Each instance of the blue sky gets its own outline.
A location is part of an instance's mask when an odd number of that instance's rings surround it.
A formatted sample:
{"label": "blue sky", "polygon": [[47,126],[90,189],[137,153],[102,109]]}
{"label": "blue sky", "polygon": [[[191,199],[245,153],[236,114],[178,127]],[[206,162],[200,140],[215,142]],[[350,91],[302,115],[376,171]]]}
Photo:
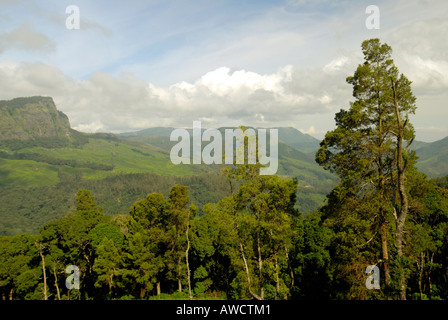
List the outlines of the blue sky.
{"label": "blue sky", "polygon": [[[418,104],[417,115],[412,119],[419,140],[432,141],[448,136],[447,116],[448,88],[448,44],[446,40],[448,5],[443,1],[355,1],[306,0],[266,1],[47,1],[0,0],[0,94],[0,100],[19,96],[46,95],[54,97],[57,107],[69,116],[72,126],[81,131],[105,131],[114,132],[131,131],[153,126],[191,127],[192,121],[201,120],[204,127],[235,126],[242,124],[268,127],[291,126],[320,138],[334,126],[334,113],[350,105],[352,88],[344,81],[362,61],[360,46],[363,40],[376,37],[392,46],[396,65],[412,82]],[[365,27],[366,7],[372,3],[380,8],[380,30],[369,30]],[[80,30],[69,30],[64,26],[68,15],[65,11],[68,5],[76,5],[80,12]]]}

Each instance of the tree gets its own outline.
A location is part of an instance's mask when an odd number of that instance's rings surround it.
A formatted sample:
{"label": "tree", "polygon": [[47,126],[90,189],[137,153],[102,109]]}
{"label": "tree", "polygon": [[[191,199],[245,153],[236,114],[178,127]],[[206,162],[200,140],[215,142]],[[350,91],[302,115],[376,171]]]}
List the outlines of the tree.
{"label": "tree", "polygon": [[93,292],[95,277],[92,269],[95,258],[95,249],[92,243],[92,236],[91,232],[100,223],[105,219],[102,208],[97,206],[95,199],[88,190],[78,190],[76,200],[76,211],[68,213],[65,217],[47,224],[41,229],[40,234],[42,238],[42,244],[45,245],[47,256],[42,256],[41,260],[48,259],[51,270],[55,279],[55,286],[59,299],[60,295],[57,275],[65,272],[65,268],[68,264],[78,266],[82,275],[82,279],[84,289],[82,292],[86,294]]}
{"label": "tree", "polygon": [[[406,174],[412,165],[414,154],[407,149],[414,139],[414,130],[407,117],[415,112],[415,99],[410,88],[411,82],[402,74],[400,75],[391,58],[392,49],[386,44],[381,44],[379,38],[363,41],[364,63],[357,68],[353,76],[347,78],[347,82],[352,85],[355,102],[350,103],[350,110],[341,110],[335,117],[337,129],[327,133],[316,155],[316,161],[326,168],[337,173],[341,179],[341,186],[351,188],[358,198],[371,194],[375,194],[378,211],[372,214],[374,235],[381,233],[382,258],[385,274],[386,284],[389,284],[390,274],[389,270],[388,227],[392,218],[391,213],[395,213],[395,246],[400,260],[403,254],[403,238],[406,219],[409,205],[406,188]],[[399,277],[401,300],[406,298],[405,275],[403,270]],[[399,201],[395,200],[398,194]]]}
{"label": "tree", "polygon": [[448,192],[434,184],[434,181],[427,180],[425,175],[416,171],[408,173],[407,179],[409,184],[409,207],[407,229],[404,239],[406,245],[404,252],[412,264],[410,270],[411,271],[408,285],[413,293],[412,299],[439,299],[446,295],[446,269],[447,261],[445,252],[447,243],[448,207]]}
{"label": "tree", "polygon": [[291,296],[292,299],[301,299],[324,300],[329,299],[331,294],[331,286],[332,278],[329,247],[332,239],[332,233],[330,229],[322,224],[321,216],[321,212],[312,212],[304,216],[294,218],[291,222],[293,231],[291,237],[292,247],[289,254],[292,271]]}
{"label": "tree", "polygon": [[[31,236],[26,234],[10,237],[0,237],[0,253],[2,258],[0,261],[0,288],[1,298],[10,300],[17,299],[26,299],[28,294],[37,288],[42,268],[39,267],[40,257],[34,244],[36,240],[36,236]],[[33,296],[43,298],[43,288],[41,288],[38,295]]]}
{"label": "tree", "polygon": [[102,241],[98,246],[96,251],[98,255],[93,266],[93,271],[96,272],[98,278],[94,285],[101,288],[104,282],[108,285],[108,293],[111,297],[113,287],[115,286],[113,278],[118,274],[118,268],[121,258],[120,253],[113,240],[111,240],[106,237],[104,237]]}
{"label": "tree", "polygon": [[34,244],[36,247],[38,251],[39,255],[41,259],[42,270],[43,278],[43,290],[44,300],[48,300],[47,287],[47,282],[46,271],[45,262],[44,251],[45,247],[40,241],[36,240]]}
{"label": "tree", "polygon": [[138,293],[141,299],[156,285],[158,295],[160,293],[160,288],[161,276],[166,264],[163,260],[165,236],[165,232],[163,224],[167,208],[167,205],[163,195],[159,193],[151,193],[145,198],[134,203],[130,210],[131,220],[128,221],[126,243],[124,251],[124,257],[122,273],[123,277],[130,278],[128,284],[133,287],[135,283],[138,285]]}
{"label": "tree", "polygon": [[190,232],[190,220],[194,217],[197,212],[197,207],[193,206],[187,207],[189,200],[187,187],[179,184],[177,184],[171,188],[168,199],[168,218],[170,229],[168,233],[170,238],[172,254],[176,261],[176,276],[178,283],[178,291],[182,292],[183,265],[182,261],[182,257],[185,257],[186,276],[187,280],[189,296],[192,300],[191,281],[191,273],[189,263],[189,252],[191,245],[189,234]]}
{"label": "tree", "polygon": [[127,284],[129,288],[136,288],[140,299],[144,298],[146,294],[152,290],[157,280],[157,276],[160,269],[160,259],[157,259],[157,243],[152,242],[148,234],[143,231],[132,233],[127,241],[127,247],[124,256],[123,268],[121,271],[122,276],[126,279],[125,284]]}
{"label": "tree", "polygon": [[[258,300],[271,299],[278,299],[288,297],[289,291],[287,283],[291,281],[285,274],[284,269],[288,270],[289,259],[288,254],[291,248],[290,238],[291,234],[291,217],[298,213],[294,208],[297,185],[297,181],[281,179],[276,176],[262,176],[258,175],[259,165],[249,165],[244,164],[231,168],[227,167],[223,171],[227,175],[231,188],[234,192],[232,196],[220,202],[222,211],[233,216],[233,225],[236,241],[235,245],[242,261],[237,262],[233,253],[236,268],[240,268],[240,272],[236,279],[245,279],[246,284],[241,288],[245,288],[252,297]],[[240,284],[242,280],[237,280],[234,285]],[[240,187],[235,191],[235,185]]]}
{"label": "tree", "polygon": [[89,190],[83,190],[79,189],[76,195],[76,214],[80,215],[86,222],[87,226],[89,232],[103,217],[103,209],[100,207],[98,207],[94,197]]}
{"label": "tree", "polygon": [[108,295],[112,296],[112,290],[116,285],[113,278],[120,275],[119,268],[122,258],[121,251],[124,241],[124,236],[117,225],[110,223],[100,223],[88,233],[92,240],[92,244],[95,249],[96,255],[95,261],[93,266],[93,270],[96,274],[97,280],[95,283],[95,287],[101,287],[106,283],[108,286]]}
{"label": "tree", "polygon": [[[229,209],[234,207],[230,203],[230,196],[221,200],[218,204],[208,203],[203,207],[204,215],[193,220],[192,244],[195,261],[197,267],[194,273],[195,279],[197,279],[195,291],[199,295],[207,289],[225,292],[229,296],[233,297],[232,292],[231,283],[241,269],[238,264],[241,260],[240,252],[237,245],[238,241],[234,226],[235,225],[234,216]],[[207,275],[200,271],[204,268],[207,272]]]}
{"label": "tree", "polygon": [[[402,73],[399,78],[396,76],[390,78],[392,90],[392,96],[396,123],[390,132],[395,136],[396,142],[396,147],[394,160],[396,173],[396,181],[392,178],[393,197],[395,200],[395,193],[398,188],[399,202],[394,201],[394,212],[396,215],[396,245],[399,259],[403,257],[403,243],[405,231],[405,224],[409,209],[409,204],[408,193],[406,189],[406,178],[408,170],[412,161],[408,160],[410,155],[407,150],[415,137],[414,129],[409,123],[408,115],[415,112],[415,100],[410,87],[411,83]],[[400,276],[400,299],[406,300],[406,284],[405,271],[403,270]],[[404,147],[404,142],[408,143]]]}

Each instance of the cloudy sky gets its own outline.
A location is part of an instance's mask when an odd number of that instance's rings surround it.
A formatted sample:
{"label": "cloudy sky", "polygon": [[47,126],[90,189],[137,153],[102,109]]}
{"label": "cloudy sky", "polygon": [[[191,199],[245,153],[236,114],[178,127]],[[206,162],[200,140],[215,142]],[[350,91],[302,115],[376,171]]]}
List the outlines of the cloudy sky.
{"label": "cloudy sky", "polygon": [[[412,121],[417,131],[417,140],[434,141],[448,136],[448,5],[447,1],[341,1],[321,0],[247,1],[243,0],[121,1],[42,0],[38,1],[0,0],[0,100],[23,96],[43,95],[53,97],[58,108],[69,116],[72,127],[85,132],[116,132],[133,131],[155,126],[191,127],[193,121],[200,120],[203,127],[237,126],[242,124],[264,127],[291,126],[319,138],[334,127],[334,113],[350,105],[352,89],[345,81],[363,60],[360,46],[363,40],[378,37],[393,48],[393,58],[400,71],[413,81],[413,91],[417,98],[417,112]],[[366,6],[375,4],[380,10],[380,30],[366,29]],[[72,4],[79,8],[80,28],[71,30],[66,27],[66,20],[72,21],[66,10]]]}

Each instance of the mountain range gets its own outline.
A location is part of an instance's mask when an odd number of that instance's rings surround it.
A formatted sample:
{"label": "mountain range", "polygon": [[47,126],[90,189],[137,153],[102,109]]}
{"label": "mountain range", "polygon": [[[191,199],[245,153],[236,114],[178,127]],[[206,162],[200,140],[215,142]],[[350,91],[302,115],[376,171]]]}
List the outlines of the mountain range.
{"label": "mountain range", "polygon": [[[101,133],[82,133],[71,128],[68,117],[57,109],[51,97],[27,97],[0,102],[0,235],[10,235],[27,232],[36,233],[45,223],[63,216],[74,208],[74,195],[79,188],[90,189],[107,214],[127,213],[131,205],[151,192],[160,192],[166,195],[173,184],[181,183],[189,187],[190,197],[200,208],[207,202],[214,202],[229,194],[228,186],[220,171],[221,165],[175,165],[171,163],[169,155],[172,146],[178,143],[170,141],[169,136],[174,128],[160,127],[119,134]],[[294,177],[298,180],[297,207],[304,213],[314,210],[323,204],[328,193],[337,182],[336,177],[315,163],[314,156],[320,141],[291,127],[278,128],[279,140],[279,166],[277,174],[281,176]],[[448,175],[448,166],[444,160],[448,152],[448,137],[432,143],[415,142],[414,148],[420,158],[417,167],[431,177]]]}
{"label": "mountain range", "polygon": [[[410,147],[415,150],[418,157],[417,168],[431,178],[436,178],[448,175],[448,147],[448,136],[442,139],[431,143],[416,140]],[[308,161],[314,162],[314,153],[319,149],[320,140],[308,134],[305,134],[292,127],[279,127],[278,132],[280,142],[289,146],[300,152],[299,157],[303,158],[306,153]],[[170,127],[154,127],[138,131],[121,133],[118,136],[134,141],[144,142],[164,148],[168,148],[175,144],[169,142],[170,133],[176,128]]]}
{"label": "mountain range", "polygon": [[[305,134],[296,129],[292,127],[279,127],[278,132],[279,140],[285,144],[290,146],[302,152],[307,153],[312,153],[316,152],[319,147],[320,140],[313,137],[311,135]],[[169,139],[171,132],[176,128],[170,127],[155,127],[133,132],[120,133],[119,137],[132,138],[144,136],[148,141],[152,138],[159,137],[168,137]]]}

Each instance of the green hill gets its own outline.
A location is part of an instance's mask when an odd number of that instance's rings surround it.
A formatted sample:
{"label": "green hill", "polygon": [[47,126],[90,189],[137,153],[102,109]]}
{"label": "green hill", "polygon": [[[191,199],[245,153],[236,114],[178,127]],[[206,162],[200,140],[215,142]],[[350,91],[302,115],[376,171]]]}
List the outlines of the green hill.
{"label": "green hill", "polygon": [[313,137],[311,135],[305,134],[294,128],[290,127],[282,127],[278,129],[279,131],[279,139],[286,144],[300,151],[307,153],[314,153],[319,149],[320,140]]}
{"label": "green hill", "polygon": [[[320,189],[324,186],[325,192],[330,191],[335,181],[334,176],[316,164],[314,157],[314,153],[306,153],[300,149],[309,150],[316,149],[319,145],[319,141],[311,136],[303,134],[293,128],[279,128],[279,166],[277,174],[281,176],[297,177],[300,185],[307,188],[319,187],[319,193],[324,192]],[[125,134],[124,139],[136,143],[145,143],[150,145],[157,146],[169,152],[173,146],[178,142],[170,140],[169,135],[167,130],[161,130],[164,128],[152,128],[155,130],[149,129],[139,131],[133,134],[129,133]],[[236,129],[234,128],[219,128],[222,133],[226,129]],[[289,143],[284,142],[281,138],[283,135]],[[295,144],[293,139],[294,136],[299,138]],[[268,136],[267,141],[270,141]],[[207,141],[203,146],[208,143]]]}
{"label": "green hill", "polygon": [[[105,133],[87,134],[71,129],[67,116],[56,109],[53,100],[47,97],[32,97],[0,102],[0,235],[8,235],[26,232],[35,234],[44,223],[63,216],[73,208],[74,196],[79,188],[90,189],[107,214],[126,212],[133,203],[151,192],[164,192],[177,182],[191,187],[191,198],[201,208],[205,203],[217,201],[229,193],[225,180],[220,174],[221,165],[173,165],[169,158],[170,150],[177,142],[170,141],[169,136],[174,128],[153,128],[117,135]],[[305,213],[315,209],[324,203],[326,197],[336,182],[336,178],[315,163],[314,152],[319,146],[318,140],[293,128],[279,128],[279,166],[277,172],[279,176],[294,177],[298,180],[297,207]],[[419,159],[417,166],[432,178],[448,174],[448,166],[445,160],[448,155],[448,138],[432,143],[414,143]]]}
{"label": "green hill", "polygon": [[434,178],[444,176],[448,174],[448,137],[444,137],[446,138],[430,143],[420,143],[413,147],[419,158],[417,164],[417,168],[421,171],[428,175],[428,177]]}
{"label": "green hill", "polygon": [[[1,101],[0,146],[0,235],[12,235],[26,232],[35,234],[43,224],[63,216],[73,208],[75,192],[80,188],[90,189],[106,213],[111,215],[120,212],[127,212],[134,202],[152,192],[164,192],[177,182],[191,187],[191,199],[201,208],[205,203],[217,201],[228,194],[228,185],[220,174],[220,165],[173,165],[169,157],[170,149],[176,142],[168,141],[172,128],[155,128],[135,134],[116,135],[103,133],[89,134],[78,132],[70,128],[68,118],[61,112],[57,110],[52,99],[45,97],[16,98],[10,101]],[[297,207],[303,212],[307,212],[320,206],[335,182],[334,177],[320,167],[315,163],[312,155],[301,152],[279,141],[279,175],[298,178],[299,184]]]}
{"label": "green hill", "polygon": [[[312,136],[305,134],[294,128],[290,127],[280,127],[278,130],[279,140],[284,143],[300,151],[307,153],[314,153],[318,150],[320,141]],[[119,136],[126,138],[131,138],[136,141],[145,141],[149,143],[153,143],[158,145],[167,146],[166,141],[169,141],[170,134],[175,129],[171,127],[155,127],[133,132],[120,133]],[[169,139],[162,139],[167,138]]]}
{"label": "green hill", "polygon": [[154,128],[150,128],[133,132],[127,132],[118,134],[119,136],[124,137],[133,137],[149,135],[165,137],[170,137],[171,132],[175,129],[171,127],[152,127]]}
{"label": "green hill", "polygon": [[[133,203],[151,192],[164,192],[177,182],[191,187],[191,198],[201,208],[205,203],[217,201],[228,194],[229,190],[224,178],[220,174],[221,165],[175,165],[169,160],[170,149],[177,143],[169,140],[173,128],[153,128],[117,135],[105,133],[87,134],[71,129],[67,116],[56,109],[53,100],[47,97],[32,97],[0,102],[0,235],[11,235],[25,232],[34,233],[47,222],[63,216],[73,208],[74,196],[79,187],[91,190],[107,214],[126,212]],[[296,177],[300,185],[297,192],[297,207],[305,213],[315,209],[324,203],[326,197],[336,182],[336,178],[315,163],[314,152],[319,146],[318,140],[293,128],[279,128],[279,159],[278,176]],[[448,165],[445,160],[448,155],[448,137],[433,143],[416,142],[413,146],[420,158],[417,166],[431,177],[448,175]]]}
{"label": "green hill", "polygon": [[[291,146],[290,144],[294,145],[308,151],[313,149],[317,150],[319,144],[318,140],[308,135],[303,134],[293,128],[279,128],[279,165],[277,174],[281,176],[294,177],[298,179],[299,185],[299,190],[297,194],[298,206],[302,212],[308,212],[317,208],[325,202],[327,193],[328,194],[336,182],[335,176],[326,171],[315,162],[314,157],[314,153],[305,153]],[[164,149],[168,152],[177,142],[170,141],[169,136],[170,131],[159,128],[153,128],[139,131],[133,133],[126,133],[124,139],[134,142],[150,144]],[[294,143],[293,136],[299,137],[297,143]],[[234,128],[218,128],[223,133],[225,129],[236,129]],[[282,137],[290,143],[286,144],[282,139]]]}

